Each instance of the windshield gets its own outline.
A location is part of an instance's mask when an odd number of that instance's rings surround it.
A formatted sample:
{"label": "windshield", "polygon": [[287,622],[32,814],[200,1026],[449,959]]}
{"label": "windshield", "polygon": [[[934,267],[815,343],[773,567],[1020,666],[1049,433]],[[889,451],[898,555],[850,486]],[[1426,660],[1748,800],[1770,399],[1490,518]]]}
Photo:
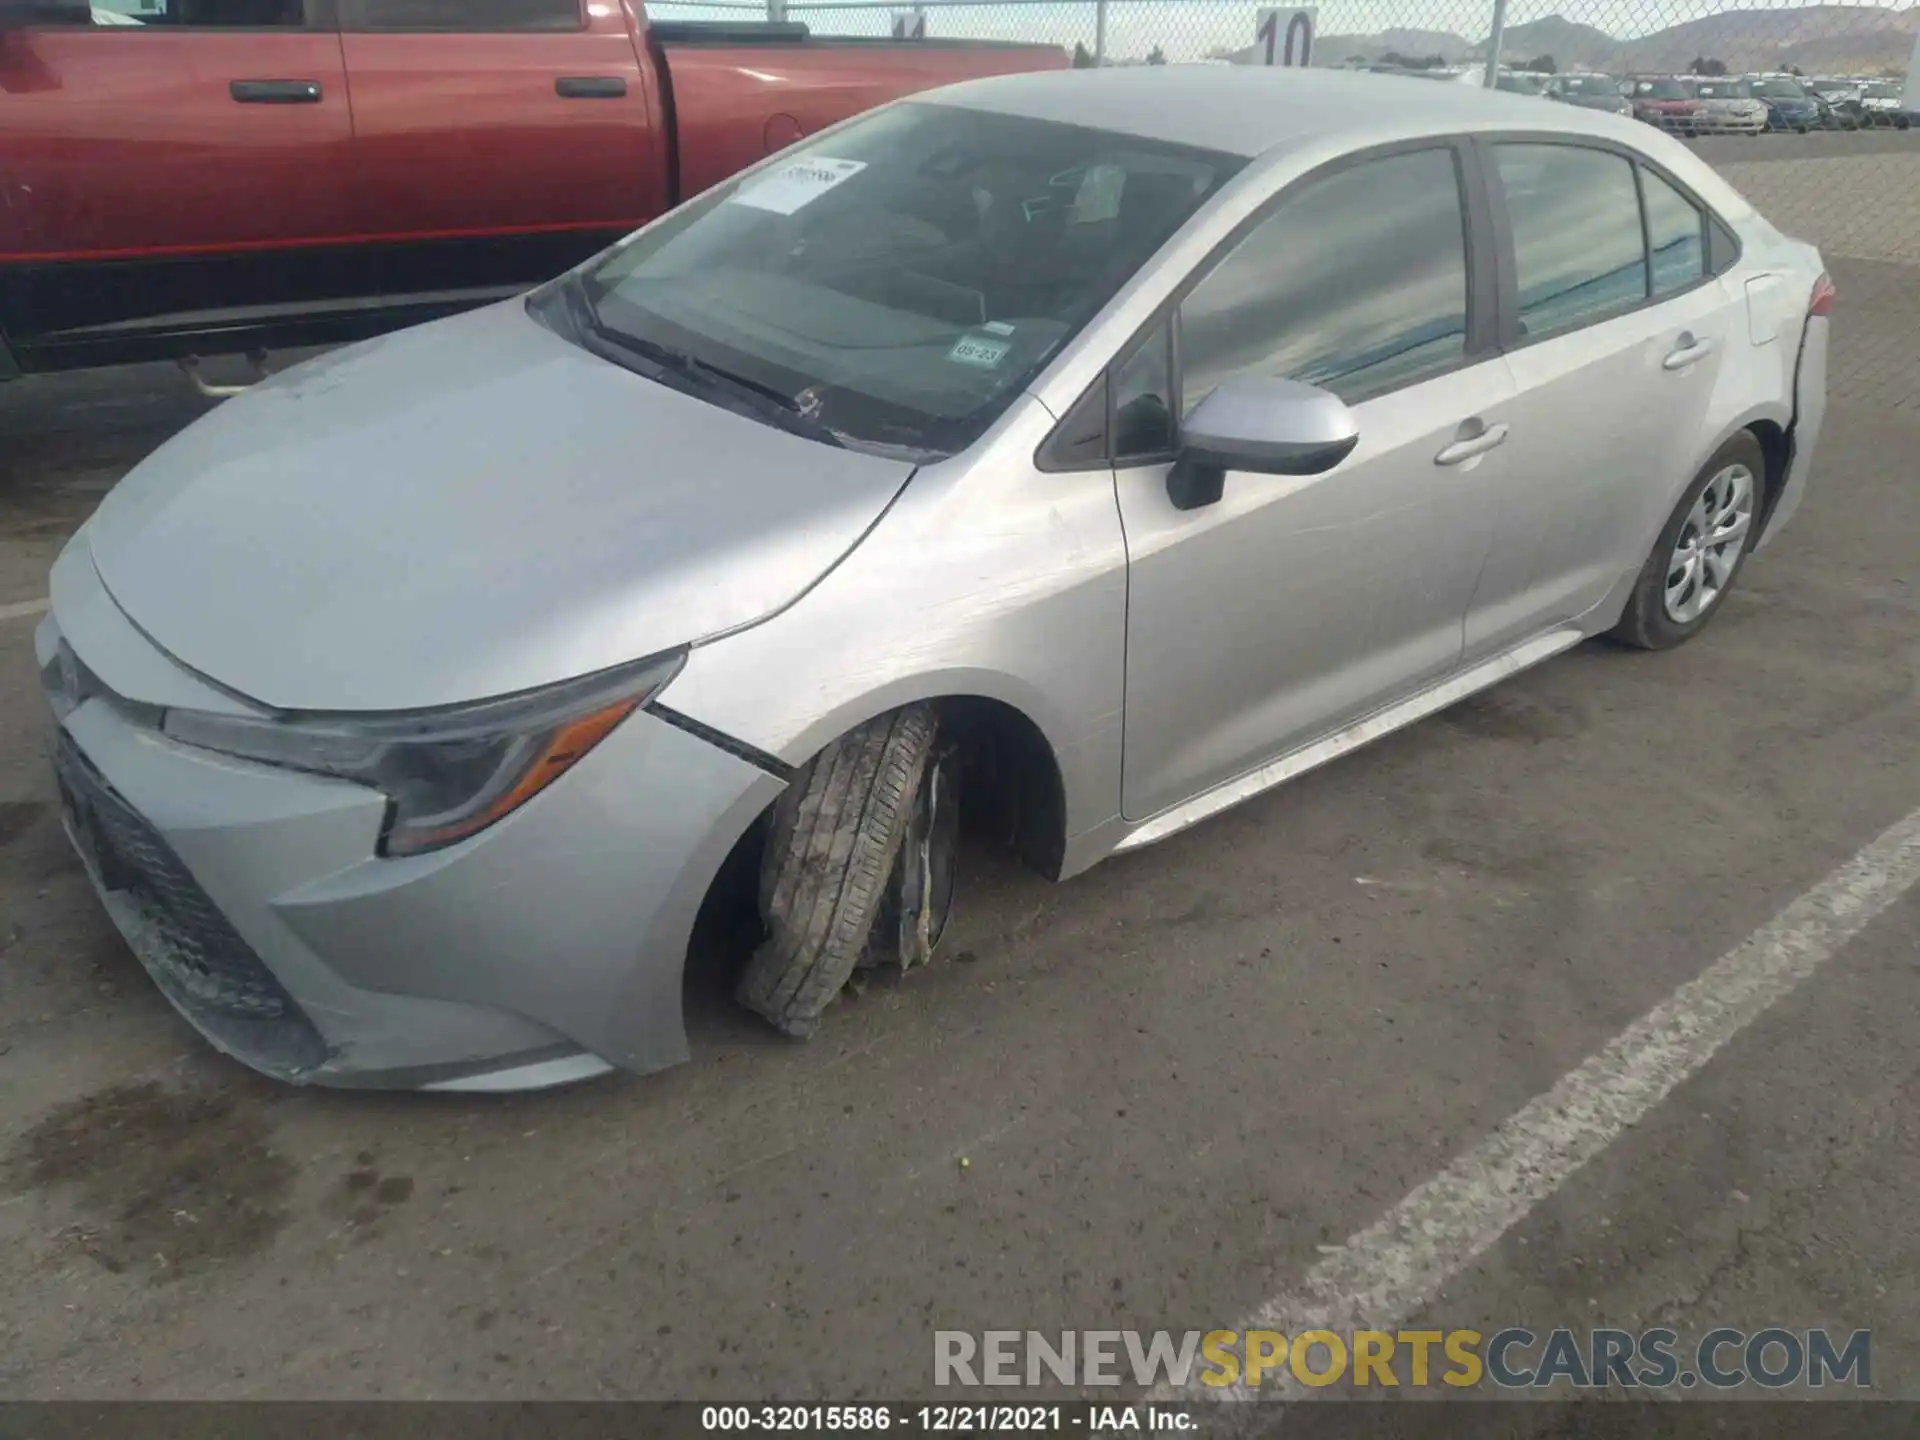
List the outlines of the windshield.
{"label": "windshield", "polygon": [[1761,81],[1752,88],[1756,95],[1769,98],[1806,98],[1806,93],[1796,81],[1782,79]]}
{"label": "windshield", "polygon": [[677,353],[772,397],[843,442],[951,454],[973,442],[1049,359],[1245,161],[1232,157],[1056,123],[914,102],[891,107],[790,152],[791,160],[708,192],[588,265],[578,276],[600,337]]}
{"label": "windshield", "polygon": [[1744,81],[1712,80],[1703,80],[1695,84],[1695,94],[1702,99],[1752,99],[1752,88]]}
{"label": "windshield", "polygon": [[1682,100],[1690,98],[1689,92],[1683,84],[1676,80],[1643,80],[1635,83],[1634,90],[1635,97],[1654,100]]}
{"label": "windshield", "polygon": [[1535,95],[1543,93],[1543,82],[1531,76],[1508,74],[1500,74],[1496,80],[1496,88],[1500,90]]}
{"label": "windshield", "polygon": [[1605,96],[1619,98],[1618,84],[1605,76],[1566,77],[1558,83],[1563,94],[1586,96]]}
{"label": "windshield", "polygon": [[1901,94],[1901,86],[1889,83],[1869,84],[1863,91],[1863,98],[1886,99],[1899,99]]}

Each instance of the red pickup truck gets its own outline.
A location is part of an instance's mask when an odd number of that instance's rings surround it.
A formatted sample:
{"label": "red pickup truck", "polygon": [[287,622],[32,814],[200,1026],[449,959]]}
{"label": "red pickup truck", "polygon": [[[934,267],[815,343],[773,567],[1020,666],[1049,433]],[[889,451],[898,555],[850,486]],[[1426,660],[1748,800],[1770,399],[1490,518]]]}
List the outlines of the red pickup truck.
{"label": "red pickup truck", "polygon": [[1014,44],[816,39],[798,24],[650,24],[638,0],[95,0],[0,0],[0,375],[355,339],[505,296],[559,272],[677,203],[814,130],[906,93],[976,76],[1066,66],[1058,48]]}

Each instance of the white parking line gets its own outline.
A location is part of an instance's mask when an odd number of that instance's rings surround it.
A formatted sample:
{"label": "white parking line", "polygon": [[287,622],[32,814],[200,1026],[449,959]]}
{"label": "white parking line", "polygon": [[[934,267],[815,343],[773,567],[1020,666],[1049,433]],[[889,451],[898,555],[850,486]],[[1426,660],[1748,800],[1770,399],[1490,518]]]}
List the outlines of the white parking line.
{"label": "white parking line", "polygon": [[49,607],[50,601],[46,597],[36,600],[0,605],[0,622],[36,616],[46,611]]}
{"label": "white parking line", "polygon": [[[1270,1329],[1292,1336],[1309,1329],[1392,1329],[1409,1318],[1583,1166],[1702,1068],[1723,1045],[1802,982],[1920,879],[1920,809],[1899,821],[1765,925],[1510,1118],[1479,1143],[1312,1267],[1297,1288],[1276,1296],[1238,1323],[1239,1330]],[[1214,1389],[1200,1384],[1197,1367],[1184,1391],[1161,1389],[1150,1400],[1254,1399],[1244,1385]],[[1262,1407],[1249,1405],[1220,1414],[1230,1430],[1252,1424]],[[1290,1374],[1285,1385],[1261,1387],[1260,1400],[1300,1397]]]}

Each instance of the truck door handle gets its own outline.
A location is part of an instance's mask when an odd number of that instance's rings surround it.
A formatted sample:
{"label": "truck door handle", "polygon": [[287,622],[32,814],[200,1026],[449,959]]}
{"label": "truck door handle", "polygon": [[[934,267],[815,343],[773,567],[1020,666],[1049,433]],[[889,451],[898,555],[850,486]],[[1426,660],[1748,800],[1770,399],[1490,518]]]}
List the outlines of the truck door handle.
{"label": "truck door handle", "polygon": [[587,76],[583,77],[557,77],[554,83],[555,92],[562,98],[585,99],[611,99],[624,97],[628,90],[626,78],[619,76]]}
{"label": "truck door handle", "polygon": [[[1475,433],[1448,444],[1434,458],[1434,464],[1442,466],[1454,466],[1488,452],[1503,443],[1508,436],[1510,428],[1506,422],[1484,425]],[[1471,420],[1467,425],[1479,423]]]}
{"label": "truck door handle", "polygon": [[1709,356],[1714,348],[1711,340],[1698,340],[1689,332],[1683,332],[1676,343],[1676,347],[1663,360],[1663,368],[1670,371],[1681,370]]}
{"label": "truck door handle", "polygon": [[311,104],[321,102],[323,93],[321,83],[314,80],[235,80],[230,83],[230,95],[235,102],[263,104]]}

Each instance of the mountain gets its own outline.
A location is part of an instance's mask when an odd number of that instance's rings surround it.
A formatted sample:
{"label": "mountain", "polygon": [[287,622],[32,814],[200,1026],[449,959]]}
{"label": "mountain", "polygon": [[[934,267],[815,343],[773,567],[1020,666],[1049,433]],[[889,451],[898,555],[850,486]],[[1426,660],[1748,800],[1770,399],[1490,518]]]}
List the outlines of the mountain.
{"label": "mountain", "polygon": [[1469,40],[1452,32],[1402,28],[1391,28],[1376,35],[1352,35],[1328,34],[1315,37],[1313,49],[1317,64],[1338,66],[1356,57],[1375,63],[1389,52],[1417,60],[1436,54],[1449,64],[1468,58],[1473,47]]}
{"label": "mountain", "polygon": [[[1561,70],[1576,65],[1598,69],[1611,61],[1621,46],[1616,38],[1597,28],[1554,15],[1540,20],[1508,27],[1502,37],[1502,55],[1506,60],[1515,61],[1551,55]],[[1473,58],[1484,58],[1488,43],[1483,41],[1472,47]]]}
{"label": "mountain", "polygon": [[1680,24],[1620,45],[1608,68],[1642,71],[1682,70],[1698,56],[1721,59],[1733,73],[1775,67],[1784,62],[1807,68],[1906,69],[1920,25],[1920,10],[1867,5],[1850,6],[1819,5],[1788,9],[1729,11]]}
{"label": "mountain", "polygon": [[[1905,72],[1920,32],[1920,7],[1895,8],[1874,4],[1822,5],[1783,9],[1727,10],[1626,41],[1558,15],[1510,27],[1503,34],[1502,57],[1509,62],[1551,55],[1559,69],[1583,67],[1617,74],[1683,72],[1696,57],[1720,59],[1734,74],[1794,65],[1809,73]],[[1377,62],[1390,53],[1417,60],[1436,55],[1450,64],[1485,55],[1486,38],[1469,39],[1448,31],[1393,28],[1374,34],[1328,34],[1315,38],[1315,64],[1337,67],[1354,59]],[[1252,47],[1220,56],[1247,64],[1255,58]]]}

